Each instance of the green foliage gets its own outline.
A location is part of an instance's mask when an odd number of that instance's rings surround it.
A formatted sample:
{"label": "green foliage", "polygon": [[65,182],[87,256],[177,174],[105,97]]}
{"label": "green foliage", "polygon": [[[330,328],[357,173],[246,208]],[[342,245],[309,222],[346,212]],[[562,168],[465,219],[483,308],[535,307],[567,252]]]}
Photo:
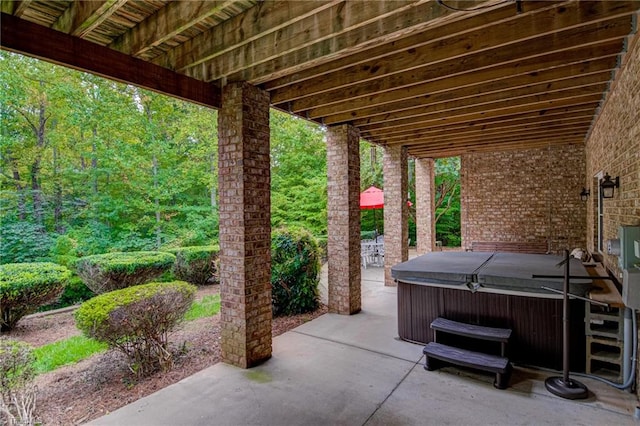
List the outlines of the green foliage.
{"label": "green foliage", "polygon": [[171,268],[175,262],[175,256],[169,253],[149,251],[142,251],[138,252],[119,252],[88,256],[79,259],[76,264],[77,274],[91,290],[98,294],[114,290],[146,283],[160,276]]}
{"label": "green foliage", "polygon": [[220,308],[220,297],[219,293],[214,295],[209,295],[202,298],[202,300],[194,301],[189,310],[185,313],[184,320],[189,321],[195,320],[201,318],[213,316],[219,312]]}
{"label": "green foliage", "polygon": [[288,226],[303,227],[315,235],[327,235],[327,187],[326,146],[323,128],[298,118],[276,111],[271,112],[271,227]]}
{"label": "green foliage", "polygon": [[107,349],[107,344],[82,336],[74,336],[69,338],[51,343],[34,349],[33,354],[36,360],[33,364],[36,374],[46,373],[65,365],[74,364],[96,353],[102,352]]}
{"label": "green foliage", "polygon": [[315,238],[307,231],[299,229],[279,229],[272,233],[271,255],[272,265],[271,279],[272,289],[272,305],[274,315],[291,315],[313,311],[319,306],[318,291],[320,264],[320,252]]}
{"label": "green foliage", "polygon": [[90,299],[96,295],[93,291],[91,291],[79,277],[75,275],[71,276],[66,285],[63,292],[56,302],[43,306],[37,311],[47,311],[66,307],[74,305]]}
{"label": "green foliage", "polygon": [[217,275],[218,269],[217,265],[219,261],[218,257],[220,249],[217,244],[212,246],[193,246],[166,250],[176,256],[176,261],[174,267],[174,274],[177,279],[197,285],[203,285],[216,283],[220,281]]}
{"label": "green foliage", "polygon": [[33,365],[34,358],[30,346],[25,343],[9,339],[0,338],[0,423],[4,425],[30,425],[35,424],[33,416],[36,400],[36,390],[33,380],[35,376]]}
{"label": "green foliage", "polygon": [[168,370],[172,365],[172,356],[168,346],[168,334],[182,319],[194,299],[196,287],[184,282],[176,281],[168,283],[153,283],[125,288],[102,294],[82,304],[75,314],[76,325],[84,334],[106,344],[111,348],[121,351],[128,357],[132,371],[141,376],[145,376],[159,369]]}
{"label": "green foliage", "polygon": [[12,222],[5,218],[0,223],[0,263],[20,263],[35,262],[45,260],[52,244],[51,237],[46,231],[44,227],[35,223],[25,222]]}
{"label": "green foliage", "polygon": [[436,239],[442,241],[444,246],[450,246],[459,247],[461,243],[460,193],[460,157],[436,159],[435,163],[436,173],[435,177],[436,191],[436,212],[435,216],[436,224]]}
{"label": "green foliage", "polygon": [[35,311],[41,306],[55,300],[62,292],[71,275],[70,271],[63,266],[48,262],[39,263],[19,263],[0,265],[0,331],[10,331],[22,317]]}

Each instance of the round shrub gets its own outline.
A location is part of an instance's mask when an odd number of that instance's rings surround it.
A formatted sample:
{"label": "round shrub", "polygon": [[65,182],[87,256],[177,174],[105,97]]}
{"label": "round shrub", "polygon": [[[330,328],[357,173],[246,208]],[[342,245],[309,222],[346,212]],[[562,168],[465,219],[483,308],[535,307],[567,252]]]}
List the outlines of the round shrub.
{"label": "round shrub", "polygon": [[35,424],[34,414],[36,399],[36,389],[34,383],[35,374],[34,363],[35,359],[30,346],[23,342],[9,339],[0,338],[0,424],[15,425],[30,425]]}
{"label": "round shrub", "polygon": [[320,252],[315,238],[308,232],[304,230],[292,230],[282,229],[275,231],[272,235],[271,251],[272,265],[271,279],[272,289],[272,305],[274,315],[291,315],[313,311],[319,307],[318,289],[320,265]]}
{"label": "round shrub", "polygon": [[66,284],[72,273],[65,267],[49,262],[42,262],[38,263],[17,263],[0,265],[0,331],[10,331],[22,317],[35,311],[41,306],[55,301],[63,291]]}
{"label": "round shrub", "polygon": [[153,251],[140,251],[136,252],[117,252],[81,257],[76,264],[76,271],[79,277],[83,280],[87,287],[97,294],[150,282],[172,268],[175,261],[175,256],[169,253]]}
{"label": "round shrub", "polygon": [[204,285],[218,283],[219,281],[218,275],[219,246],[215,245],[209,246],[197,246],[185,247],[167,250],[176,256],[176,261],[174,267],[174,274],[177,279],[197,285]]}
{"label": "round shrub", "polygon": [[160,369],[166,371],[172,367],[172,356],[168,348],[168,334],[181,320],[193,301],[196,287],[185,282],[175,281],[166,283],[153,283],[125,288],[102,294],[83,303],[75,313],[76,325],[85,335],[105,343],[111,348],[121,351],[128,357],[131,370],[142,377]]}

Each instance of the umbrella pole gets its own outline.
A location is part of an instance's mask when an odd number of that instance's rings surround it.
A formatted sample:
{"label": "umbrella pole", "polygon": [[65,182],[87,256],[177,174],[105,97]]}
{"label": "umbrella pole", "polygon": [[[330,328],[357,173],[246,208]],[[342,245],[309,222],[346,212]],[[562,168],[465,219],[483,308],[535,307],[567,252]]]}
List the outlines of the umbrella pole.
{"label": "umbrella pole", "polygon": [[377,244],[378,240],[378,234],[377,219],[376,210],[378,209],[373,209],[374,213],[374,218],[375,236],[375,241]]}

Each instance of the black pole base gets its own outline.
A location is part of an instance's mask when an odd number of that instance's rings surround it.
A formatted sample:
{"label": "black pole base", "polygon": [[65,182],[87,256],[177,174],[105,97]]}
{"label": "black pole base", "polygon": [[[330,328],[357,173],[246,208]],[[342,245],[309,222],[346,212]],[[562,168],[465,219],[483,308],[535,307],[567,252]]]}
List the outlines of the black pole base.
{"label": "black pole base", "polygon": [[570,379],[566,381],[561,377],[550,377],[545,380],[545,386],[549,392],[557,396],[567,399],[575,400],[576,399],[586,399],[588,396],[588,390],[586,386],[580,382]]}

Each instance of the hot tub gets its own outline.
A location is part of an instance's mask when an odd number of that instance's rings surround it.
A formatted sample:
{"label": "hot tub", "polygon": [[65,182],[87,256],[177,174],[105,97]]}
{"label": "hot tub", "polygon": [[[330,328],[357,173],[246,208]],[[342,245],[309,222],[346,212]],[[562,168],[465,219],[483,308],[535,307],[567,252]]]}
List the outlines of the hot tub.
{"label": "hot tub", "polygon": [[[398,327],[400,339],[426,344],[433,340],[433,332],[428,325],[435,319],[440,316],[448,319],[486,326],[512,328],[513,334],[509,346],[509,358],[517,363],[541,366],[558,369],[562,369],[562,295],[546,289],[562,290],[563,280],[559,278],[534,279],[533,275],[562,275],[564,270],[559,264],[564,259],[558,256],[514,253],[458,252],[433,252],[392,267],[392,276],[398,283]],[[571,370],[583,371],[585,363],[584,301],[570,300],[571,338]],[[584,296],[590,287],[591,280],[571,279],[570,293]],[[572,258],[571,275],[589,277],[588,273],[579,260]]]}

